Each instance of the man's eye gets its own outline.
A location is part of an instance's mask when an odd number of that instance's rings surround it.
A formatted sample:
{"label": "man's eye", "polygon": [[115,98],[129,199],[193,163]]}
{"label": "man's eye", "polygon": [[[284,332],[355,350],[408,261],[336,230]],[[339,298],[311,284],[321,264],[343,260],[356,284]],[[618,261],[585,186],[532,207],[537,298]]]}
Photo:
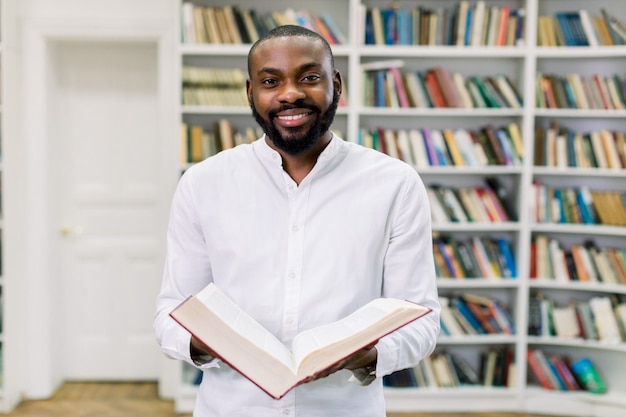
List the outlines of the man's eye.
{"label": "man's eye", "polygon": [[303,78],[305,79],[303,80],[308,81],[316,81],[320,79],[321,78],[317,75],[309,75]]}
{"label": "man's eye", "polygon": [[267,85],[272,85],[276,83],[276,80],[272,79],[267,79],[262,81],[262,84]]}

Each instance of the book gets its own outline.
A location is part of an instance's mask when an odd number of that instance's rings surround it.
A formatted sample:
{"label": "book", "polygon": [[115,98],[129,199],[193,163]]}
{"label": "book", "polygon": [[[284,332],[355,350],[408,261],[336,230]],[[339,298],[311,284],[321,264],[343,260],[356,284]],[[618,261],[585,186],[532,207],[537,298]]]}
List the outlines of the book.
{"label": "book", "polygon": [[408,92],[405,88],[404,82],[403,80],[404,78],[400,71],[398,67],[390,67],[389,71],[391,75],[391,79],[393,80],[393,85],[397,94],[400,107],[406,108],[411,107],[408,96]]}
{"label": "book", "polygon": [[549,354],[548,357],[549,360],[565,385],[565,389],[572,391],[580,390],[581,388],[564,358],[558,355],[554,354]]}
{"label": "book", "polygon": [[597,330],[599,340],[606,343],[621,343],[621,335],[618,322],[613,310],[613,305],[609,296],[595,296],[590,299],[589,303],[594,320],[595,326]]}
{"label": "book", "polygon": [[480,385],[481,383],[479,376],[466,360],[465,358],[458,354],[454,353],[448,353],[449,356],[458,377],[459,381],[461,385]]}
{"label": "book", "polygon": [[615,44],[608,26],[608,24],[602,16],[594,16],[592,21],[599,37],[601,45],[608,46],[616,45]]}
{"label": "book", "polygon": [[436,82],[440,89],[443,95],[446,107],[458,108],[463,107],[463,103],[458,93],[450,71],[448,68],[437,66],[432,69]]}
{"label": "book", "polygon": [[552,390],[553,386],[550,379],[547,374],[544,366],[542,366],[537,358],[534,354],[534,351],[529,349],[527,352],[527,363],[530,370],[537,381],[544,389]]}
{"label": "book", "polygon": [[483,26],[485,21],[486,13],[486,4],[484,0],[478,0],[476,3],[473,15],[473,19],[469,46],[482,46],[482,38]]}
{"label": "book", "polygon": [[432,355],[432,363],[435,374],[436,379],[439,387],[445,387],[449,388],[453,387],[458,386],[458,377],[455,372],[451,363],[447,359],[445,353],[436,353]]}
{"label": "book", "polygon": [[570,368],[577,379],[584,388],[586,390],[595,393],[603,393],[607,391],[606,385],[592,362],[587,358],[582,358],[571,364]]}
{"label": "book", "polygon": [[189,297],[171,312],[170,316],[224,361],[276,400],[282,398],[287,392],[307,379],[320,373],[347,357],[401,327],[429,313],[431,309],[409,301],[390,298],[378,298],[363,306],[341,320],[304,331],[294,338],[291,351],[271,333],[248,315],[214,284],[210,283],[198,293]]}
{"label": "book", "polygon": [[391,374],[387,375],[383,377],[383,385],[390,387],[417,387],[418,385],[416,377],[413,369],[409,368],[396,371]]}
{"label": "book", "polygon": [[556,336],[566,338],[576,338],[580,336],[580,330],[576,314],[575,305],[569,305],[565,307],[555,307],[552,312]]}
{"label": "book", "polygon": [[585,9],[581,9],[578,11],[581,24],[585,35],[590,46],[594,47],[599,45],[599,41],[597,37],[596,31],[594,29],[589,12]]}

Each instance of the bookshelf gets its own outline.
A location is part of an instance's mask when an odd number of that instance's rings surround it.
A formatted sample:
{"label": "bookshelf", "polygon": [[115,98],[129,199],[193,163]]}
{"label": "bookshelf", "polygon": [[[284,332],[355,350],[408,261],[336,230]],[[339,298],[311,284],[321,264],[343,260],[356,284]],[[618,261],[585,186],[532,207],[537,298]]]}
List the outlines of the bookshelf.
{"label": "bookshelf", "polygon": [[[508,349],[513,353],[515,368],[511,387],[468,386],[453,388],[385,388],[389,411],[511,411],[583,416],[622,416],[626,408],[624,375],[626,343],[608,344],[595,341],[531,336],[527,334],[530,297],[539,291],[566,303],[572,299],[587,300],[593,296],[612,295],[622,302],[626,301],[626,285],[597,282],[574,282],[551,279],[531,279],[531,244],[537,235],[546,235],[557,240],[565,248],[591,240],[600,247],[626,248],[626,227],[607,224],[539,223],[531,212],[536,202],[532,185],[536,182],[553,187],[587,186],[591,189],[626,192],[626,170],[622,168],[550,167],[535,163],[535,130],[555,122],[561,127],[584,134],[605,129],[626,133],[626,109],[539,108],[536,104],[536,73],[567,75],[572,71],[582,76],[623,74],[626,62],[626,46],[536,46],[540,16],[551,16],[560,11],[588,10],[589,14],[597,15],[603,7],[623,20],[626,15],[609,0],[591,3],[581,0],[486,0],[485,8],[509,6],[511,11],[523,10],[524,26],[522,41],[500,46],[443,46],[440,34],[435,45],[386,45],[364,44],[368,8],[388,8],[391,2],[371,0],[321,1],[313,4],[296,0],[287,5],[295,10],[305,9],[314,14],[330,13],[348,43],[333,45],[337,68],[341,71],[346,88],[348,105],[339,108],[334,127],[347,140],[358,141],[361,133],[368,130],[461,129],[478,131],[487,125],[498,127],[516,124],[521,134],[524,156],[520,164],[468,166],[415,166],[427,186],[477,188],[488,178],[497,178],[507,195],[511,219],[497,222],[434,222],[434,235],[459,240],[482,238],[505,239],[509,244],[516,260],[517,274],[514,279],[438,279],[440,296],[452,297],[467,292],[490,297],[509,307],[517,331],[513,334],[441,336],[436,352],[449,351],[461,356],[474,368],[479,368],[481,354],[489,349]],[[506,74],[517,89],[523,101],[522,107],[455,108],[401,107],[396,108],[363,106],[365,90],[362,84],[362,66],[388,60],[402,60],[402,73],[424,71],[439,66],[467,77]],[[547,391],[531,377],[525,358],[530,348],[577,358],[588,357],[593,361],[608,385],[608,393]],[[180,76],[184,66],[245,69],[245,60],[250,45],[182,42],[178,44],[177,72]],[[246,106],[201,106],[179,105],[176,118],[188,125],[201,125],[209,132],[221,118],[228,118],[235,129],[257,127]],[[193,408],[195,372],[181,365],[173,377],[179,384],[175,394],[177,411],[189,411]],[[421,6],[434,10],[445,8],[452,9],[461,3],[456,0],[427,0],[416,2],[402,1],[394,2],[400,9]],[[259,14],[286,10],[285,2],[270,0],[261,4],[242,1],[237,4],[243,9],[255,9]],[[218,0],[193,0],[193,5],[225,7],[229,2]],[[181,0],[176,3],[176,23],[185,21]],[[473,9],[477,1],[468,1],[467,6]],[[181,157],[181,171],[188,165]]]}
{"label": "bookshelf", "polygon": [[[4,295],[5,291],[4,286],[4,275],[1,266],[4,259],[4,255],[1,249],[0,250],[0,400],[4,400],[4,345],[5,339],[4,330]],[[0,87],[5,85],[4,69],[5,53],[4,55],[5,37],[4,30],[5,24],[4,15],[4,9],[5,3],[1,2],[0,7]],[[5,132],[2,126],[5,119],[4,114],[4,96],[0,94],[0,151],[1,152]],[[4,219],[0,210],[0,247],[1,248],[4,232]],[[3,161],[3,155],[0,153],[0,193],[2,193],[1,183],[4,176]],[[3,196],[0,194],[0,202]]]}
{"label": "bookshelf", "polygon": [[10,141],[6,140],[14,134],[14,100],[16,52],[15,38],[16,30],[15,26],[16,6],[14,0],[0,0],[0,413],[8,413],[16,406],[20,399],[19,360],[19,351],[17,327],[14,321],[6,319],[8,311],[15,311],[17,301],[13,296],[15,292],[15,277],[12,273],[11,250],[5,242],[12,241],[14,231],[10,223],[13,204],[7,205],[3,197],[7,189],[12,187],[12,165],[6,163],[6,157],[11,151]]}

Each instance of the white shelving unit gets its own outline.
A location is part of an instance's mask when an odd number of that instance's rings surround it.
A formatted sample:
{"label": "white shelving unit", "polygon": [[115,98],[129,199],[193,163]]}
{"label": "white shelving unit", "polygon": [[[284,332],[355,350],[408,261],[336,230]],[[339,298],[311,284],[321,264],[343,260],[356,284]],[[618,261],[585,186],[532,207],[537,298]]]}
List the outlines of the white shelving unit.
{"label": "white shelving unit", "polygon": [[[523,8],[526,12],[524,45],[515,47],[377,46],[363,45],[364,34],[363,14],[364,6],[389,7],[389,1],[364,0],[325,0],[317,2],[268,0],[264,2],[242,1],[238,6],[262,13],[287,8],[304,9],[317,14],[330,12],[350,44],[334,46],[336,66],[341,72],[347,89],[349,106],[340,108],[334,126],[348,140],[355,140],[360,128],[391,127],[395,129],[422,128],[456,128],[477,129],[488,124],[503,125],[514,122],[520,126],[523,138],[525,158],[521,167],[491,167],[476,169],[450,167],[418,168],[426,185],[476,186],[486,177],[497,177],[510,192],[517,219],[506,223],[433,224],[434,232],[462,238],[476,236],[505,237],[511,242],[518,267],[518,278],[511,280],[440,280],[439,290],[443,296],[467,291],[491,296],[508,304],[516,322],[517,334],[511,336],[441,337],[437,348],[459,352],[477,366],[479,352],[489,347],[507,346],[514,351],[516,365],[515,386],[510,388],[469,387],[442,389],[385,389],[388,409],[394,411],[512,411],[611,417],[623,416],[626,410],[626,344],[611,346],[594,343],[530,337],[526,335],[529,295],[538,289],[562,298],[574,295],[584,297],[596,294],[616,294],[626,300],[626,286],[576,283],[560,284],[550,281],[529,280],[530,246],[534,234],[542,233],[555,237],[565,245],[593,239],[601,246],[610,245],[626,249],[626,227],[536,224],[531,222],[528,205],[531,185],[535,179],[553,185],[588,185],[593,188],[621,190],[626,193],[626,170],[560,169],[533,166],[534,127],[554,119],[564,126],[584,132],[604,128],[626,131],[626,110],[592,111],[535,108],[535,75],[537,71],[558,73],[605,74],[623,73],[626,66],[626,46],[549,48],[535,46],[538,16],[556,12],[586,9],[595,15],[603,7],[622,18],[626,17],[624,10],[611,0],[600,0],[592,3],[582,0],[487,0],[487,5],[507,5],[514,9]],[[367,108],[362,106],[360,64],[385,59],[403,59],[407,71],[423,70],[441,65],[465,75],[492,75],[498,72],[506,73],[518,87],[526,104],[520,109],[405,109]],[[536,347],[569,355],[574,358],[587,356],[597,365],[609,388],[608,394],[596,395],[584,392],[552,392],[541,389],[530,382],[525,360],[528,349]],[[179,44],[176,71],[179,75],[183,65],[246,69],[246,58],[250,45]],[[216,120],[225,116],[239,129],[256,125],[248,108],[179,106],[176,118],[189,124],[199,124],[211,129]],[[180,381],[175,396],[177,410],[186,412],[192,409],[196,390],[189,382],[189,374],[182,365],[170,378]],[[458,0],[437,0],[415,1],[401,0],[394,3],[402,7],[425,6],[431,8],[455,6]],[[225,0],[192,0],[197,5],[222,7],[230,3]],[[177,25],[181,20],[181,0],[176,0]],[[180,77],[173,81],[180,88]]]}
{"label": "white shelving unit", "polygon": [[[5,56],[4,52],[5,40],[5,16],[4,3],[0,2],[0,92],[0,192],[1,194],[1,182],[4,175],[3,164],[2,146],[4,138],[4,129],[1,127],[4,120],[4,97],[2,94],[2,88],[5,84],[4,67]],[[1,269],[2,262],[4,257],[1,248],[3,240],[3,233],[4,226],[2,213],[0,210],[0,400],[4,400],[4,352],[5,338],[3,329],[4,319],[4,275]],[[3,198],[0,193],[0,201]]]}
{"label": "white shelving unit", "polygon": [[13,298],[16,278],[11,273],[13,266],[6,243],[14,237],[10,223],[12,208],[8,210],[4,197],[7,188],[12,188],[11,175],[11,164],[6,164],[6,155],[10,153],[10,147],[7,143],[7,139],[14,134],[14,112],[15,84],[14,71],[16,58],[15,33],[15,11],[16,5],[14,0],[0,0],[0,180],[0,413],[8,413],[16,406],[20,399],[21,390],[19,368],[19,357],[18,324],[13,320],[7,320],[7,311],[16,311],[17,301]]}

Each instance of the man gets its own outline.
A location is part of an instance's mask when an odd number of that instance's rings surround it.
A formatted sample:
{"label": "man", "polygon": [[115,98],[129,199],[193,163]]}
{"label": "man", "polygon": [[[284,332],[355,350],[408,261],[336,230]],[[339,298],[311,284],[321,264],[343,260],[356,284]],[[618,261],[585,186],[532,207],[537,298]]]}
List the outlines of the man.
{"label": "man", "polygon": [[[205,370],[195,406],[195,417],[296,415],[300,417],[338,416],[385,417],[381,376],[415,365],[433,351],[439,330],[439,310],[433,261],[429,205],[425,189],[416,172],[403,162],[338,138],[330,131],[343,83],[335,68],[331,48],[321,36],[298,26],[282,26],[269,33],[252,46],[248,58],[247,94],[253,115],[266,134],[253,143],[222,152],[188,169],[181,179],[172,203],[163,286],[157,301],[155,332],[165,354],[195,365]],[[297,332],[342,318],[373,299],[381,296],[408,299],[434,309],[430,314],[390,334],[324,373],[288,392],[282,399],[276,401],[213,355],[168,317],[169,312],[187,297],[204,287],[212,281],[236,303],[288,346]]]}

